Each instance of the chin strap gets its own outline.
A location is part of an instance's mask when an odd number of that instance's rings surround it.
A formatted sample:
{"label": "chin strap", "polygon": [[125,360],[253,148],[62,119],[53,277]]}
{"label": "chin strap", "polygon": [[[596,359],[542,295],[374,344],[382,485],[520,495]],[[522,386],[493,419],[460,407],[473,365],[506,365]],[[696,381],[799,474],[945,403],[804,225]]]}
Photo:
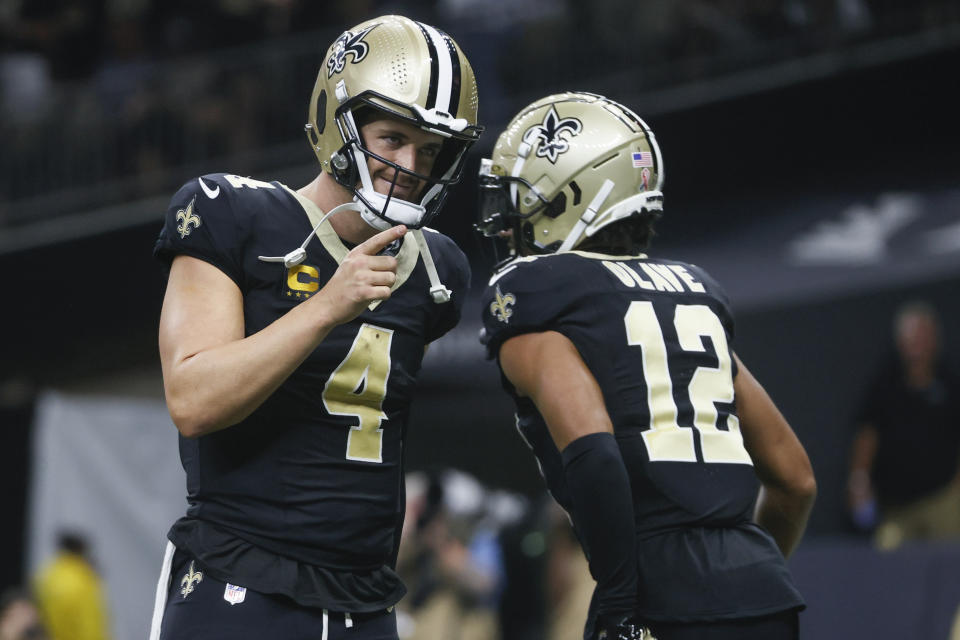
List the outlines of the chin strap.
{"label": "chin strap", "polygon": [[613,189],[615,185],[613,181],[606,179],[597,193],[584,212],[578,220],[556,252],[558,253],[570,250],[583,233],[594,219],[605,201]]}
{"label": "chin strap", "polygon": [[328,218],[337,213],[344,210],[350,210],[361,211],[361,206],[355,203],[349,202],[335,207],[325,214],[310,232],[300,247],[289,252],[285,255],[272,257],[266,256],[258,256],[258,260],[266,262],[282,262],[287,269],[300,264],[306,259],[306,247],[314,236],[319,228]]}
{"label": "chin strap", "polygon": [[447,289],[440,281],[434,262],[425,238],[421,229],[416,229],[411,231],[417,243],[427,271],[431,286],[429,291],[434,303],[439,304],[448,302],[451,298],[451,290]]}

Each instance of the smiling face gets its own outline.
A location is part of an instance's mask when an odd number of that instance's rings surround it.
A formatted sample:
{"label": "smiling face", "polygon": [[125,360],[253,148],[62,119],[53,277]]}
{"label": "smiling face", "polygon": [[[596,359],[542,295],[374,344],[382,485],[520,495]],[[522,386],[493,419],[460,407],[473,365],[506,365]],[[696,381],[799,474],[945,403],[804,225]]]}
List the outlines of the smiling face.
{"label": "smiling face", "polygon": [[[440,135],[428,132],[408,122],[386,116],[378,116],[360,126],[359,130],[365,146],[369,151],[407,170],[426,176],[431,174],[435,161],[441,150],[444,138]],[[407,173],[397,171],[395,167],[368,156],[367,162],[374,189],[379,193],[388,194],[393,187],[393,197],[412,202],[419,201],[425,181]]]}

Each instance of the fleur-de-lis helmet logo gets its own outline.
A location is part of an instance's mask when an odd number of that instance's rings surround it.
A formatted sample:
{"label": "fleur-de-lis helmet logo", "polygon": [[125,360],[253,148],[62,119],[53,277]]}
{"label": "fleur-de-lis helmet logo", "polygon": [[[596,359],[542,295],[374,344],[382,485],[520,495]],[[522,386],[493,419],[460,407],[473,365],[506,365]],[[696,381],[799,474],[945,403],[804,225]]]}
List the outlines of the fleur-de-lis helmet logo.
{"label": "fleur-de-lis helmet logo", "polygon": [[194,197],[187,206],[186,208],[178,210],[176,215],[176,219],[179,223],[177,227],[177,230],[181,238],[185,238],[195,229],[201,226],[202,221],[199,215],[193,212],[196,197]]}
{"label": "fleur-de-lis helmet logo", "polygon": [[351,31],[346,31],[334,42],[332,56],[327,60],[328,78],[332,78],[334,74],[341,73],[345,66],[348,54],[352,54],[352,63],[355,64],[363,60],[369,52],[369,45],[362,39],[378,25],[373,25],[355,34]]}
{"label": "fleur-de-lis helmet logo", "polygon": [[536,152],[537,157],[543,157],[555,164],[559,155],[569,150],[569,138],[576,136],[582,131],[582,122],[574,117],[561,118],[552,104],[542,123],[531,127],[524,133],[523,138],[524,142],[533,144],[536,138],[540,142]]}
{"label": "fleur-de-lis helmet logo", "polygon": [[509,319],[513,315],[513,311],[510,307],[516,303],[516,297],[511,293],[503,295],[498,285],[495,290],[495,299],[489,306],[491,314],[495,316],[497,320],[505,323],[509,323]]}

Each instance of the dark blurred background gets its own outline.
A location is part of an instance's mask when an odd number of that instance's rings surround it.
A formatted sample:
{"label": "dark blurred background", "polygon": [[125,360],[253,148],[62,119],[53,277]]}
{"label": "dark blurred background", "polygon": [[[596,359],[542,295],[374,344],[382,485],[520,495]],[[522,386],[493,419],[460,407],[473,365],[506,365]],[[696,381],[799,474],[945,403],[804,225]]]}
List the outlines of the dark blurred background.
{"label": "dark blurred background", "polygon": [[478,295],[494,258],[473,234],[476,167],[514,111],[547,93],[574,88],[605,94],[635,109],[655,131],[666,161],[666,211],[651,253],[701,264],[727,285],[738,320],[735,348],[776,400],[809,451],[821,487],[804,546],[855,543],[866,539],[852,527],[844,508],[844,486],[855,412],[876,367],[892,353],[891,323],[896,307],[911,299],[929,300],[941,314],[947,360],[960,357],[960,117],[960,5],[953,0],[646,0],[530,0],[437,0],[430,2],[263,0],[17,0],[0,2],[0,266],[5,291],[0,344],[0,435],[4,497],[0,585],[22,583],[28,571],[30,495],[35,408],[46,392],[163,400],[155,338],[165,277],[150,254],[167,201],[179,185],[198,174],[225,171],[302,187],[317,171],[302,129],[313,80],[326,47],[343,29],[377,14],[399,13],[434,24],[456,38],[475,68],[480,88],[480,116],[488,131],[472,152],[465,179],[433,226],[453,237],[472,260],[475,285],[462,324],[428,353],[409,440],[408,463],[414,472],[449,467],[469,472],[485,486],[537,502],[544,491],[533,460],[517,435],[495,371],[480,350]]}

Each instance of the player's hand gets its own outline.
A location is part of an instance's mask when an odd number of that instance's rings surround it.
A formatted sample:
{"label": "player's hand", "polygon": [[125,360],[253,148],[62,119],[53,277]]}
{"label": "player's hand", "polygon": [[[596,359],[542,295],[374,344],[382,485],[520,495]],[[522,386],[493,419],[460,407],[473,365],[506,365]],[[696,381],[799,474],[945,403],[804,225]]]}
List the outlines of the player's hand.
{"label": "player's hand", "polygon": [[335,324],[343,324],[355,318],[374,300],[383,300],[390,297],[392,285],[396,282],[397,259],[392,256],[376,255],[397,239],[402,238],[407,231],[406,226],[398,225],[373,236],[351,250],[340,265],[335,273],[323,288],[320,293],[326,304],[326,310]]}

